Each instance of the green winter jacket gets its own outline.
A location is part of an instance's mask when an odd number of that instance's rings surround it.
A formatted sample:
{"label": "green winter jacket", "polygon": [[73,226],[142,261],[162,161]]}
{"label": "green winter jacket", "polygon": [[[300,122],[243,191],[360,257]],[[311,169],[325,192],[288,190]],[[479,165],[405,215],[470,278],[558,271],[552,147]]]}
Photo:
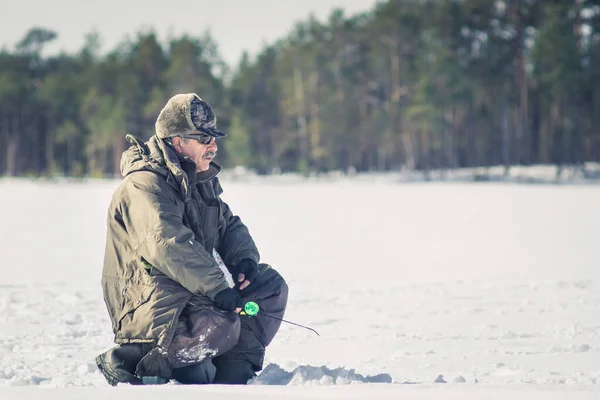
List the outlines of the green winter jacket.
{"label": "green winter jacket", "polygon": [[227,266],[235,265],[246,257],[258,263],[260,255],[246,227],[219,197],[222,192],[217,177],[220,167],[212,162],[209,171],[196,175],[194,162],[180,158],[172,148],[154,135],[146,144],[128,134],[127,138],[133,145],[122,155],[121,168],[124,179],[115,192],[108,210],[107,233],[102,283],[104,298],[112,323],[116,343],[153,343],[166,349],[172,340],[177,321],[184,307],[194,296],[194,303],[212,304],[215,294],[228,287],[225,276],[213,257],[213,248],[218,252]]}

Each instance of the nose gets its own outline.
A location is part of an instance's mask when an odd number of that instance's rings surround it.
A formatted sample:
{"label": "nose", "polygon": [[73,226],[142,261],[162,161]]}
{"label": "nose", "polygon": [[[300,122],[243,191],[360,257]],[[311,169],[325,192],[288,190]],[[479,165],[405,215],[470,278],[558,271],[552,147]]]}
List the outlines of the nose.
{"label": "nose", "polygon": [[216,143],[216,139],[214,137],[208,145],[207,144],[207,149],[211,151],[216,151],[218,147]]}

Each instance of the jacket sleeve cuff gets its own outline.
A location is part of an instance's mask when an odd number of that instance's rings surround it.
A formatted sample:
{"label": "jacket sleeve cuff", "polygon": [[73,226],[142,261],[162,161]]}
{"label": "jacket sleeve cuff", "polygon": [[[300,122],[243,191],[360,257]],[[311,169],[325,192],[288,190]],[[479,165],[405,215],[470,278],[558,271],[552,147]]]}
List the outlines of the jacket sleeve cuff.
{"label": "jacket sleeve cuff", "polygon": [[225,279],[224,281],[208,292],[206,294],[213,302],[214,300],[214,296],[215,298],[216,294],[225,289],[229,288],[229,285]]}
{"label": "jacket sleeve cuff", "polygon": [[248,259],[252,260],[257,264],[259,264],[259,255],[255,252],[250,251],[239,254],[236,255],[235,263],[232,265],[237,265],[244,259]]}

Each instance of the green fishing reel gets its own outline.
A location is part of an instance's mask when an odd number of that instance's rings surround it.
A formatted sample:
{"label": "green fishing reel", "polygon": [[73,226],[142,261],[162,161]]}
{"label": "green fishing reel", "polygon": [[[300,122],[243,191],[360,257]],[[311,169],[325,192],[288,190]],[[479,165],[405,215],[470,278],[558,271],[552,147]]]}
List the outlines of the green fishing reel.
{"label": "green fishing reel", "polygon": [[248,316],[255,316],[259,313],[260,309],[258,304],[256,302],[250,301],[245,304],[244,309],[244,313]]}

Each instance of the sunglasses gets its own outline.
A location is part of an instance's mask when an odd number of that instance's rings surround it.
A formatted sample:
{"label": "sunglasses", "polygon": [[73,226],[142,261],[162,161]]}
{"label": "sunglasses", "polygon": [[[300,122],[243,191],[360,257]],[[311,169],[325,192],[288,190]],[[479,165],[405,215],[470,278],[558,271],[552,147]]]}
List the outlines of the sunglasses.
{"label": "sunglasses", "polygon": [[180,136],[188,139],[192,139],[197,141],[204,145],[211,143],[214,137],[209,135],[203,134],[196,134],[192,135],[186,135]]}

